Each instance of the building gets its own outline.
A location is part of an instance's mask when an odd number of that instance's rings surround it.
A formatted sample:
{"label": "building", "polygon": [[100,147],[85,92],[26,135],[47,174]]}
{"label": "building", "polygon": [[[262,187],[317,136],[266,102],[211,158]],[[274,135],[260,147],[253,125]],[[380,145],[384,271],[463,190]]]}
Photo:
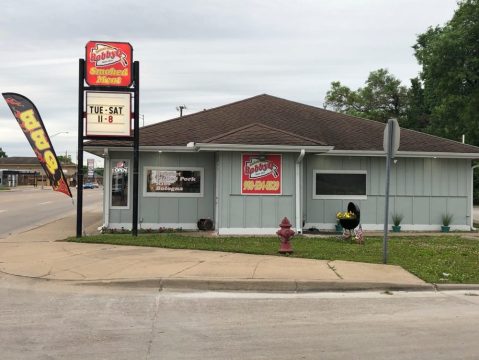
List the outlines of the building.
{"label": "building", "polygon": [[[6,157],[4,158],[0,158],[0,185],[9,186],[19,186],[26,185],[41,186],[42,184],[45,186],[50,186],[49,181],[39,161],[36,157]],[[61,165],[69,185],[75,184],[76,179],[77,164],[62,164]]]}
{"label": "building", "polygon": [[[210,218],[219,234],[273,234],[284,216],[288,217],[297,230],[312,228],[333,229],[336,223],[335,213],[345,210],[350,201],[358,203],[361,210],[361,222],[364,229],[379,230],[383,228],[385,195],[385,155],[383,149],[383,135],[385,124],[333,112],[267,95],[260,95],[227,105],[140,128],[139,221],[141,228],[172,228],[195,229],[198,219]],[[439,230],[443,213],[453,213],[452,229],[469,230],[472,226],[472,161],[479,158],[479,148],[407,129],[402,129],[400,147],[392,167],[390,193],[390,214],[399,213],[403,215],[402,228],[406,230]],[[131,174],[133,155],[131,143],[109,140],[93,140],[84,147],[87,151],[105,158],[104,224],[112,228],[131,228],[132,208]]]}

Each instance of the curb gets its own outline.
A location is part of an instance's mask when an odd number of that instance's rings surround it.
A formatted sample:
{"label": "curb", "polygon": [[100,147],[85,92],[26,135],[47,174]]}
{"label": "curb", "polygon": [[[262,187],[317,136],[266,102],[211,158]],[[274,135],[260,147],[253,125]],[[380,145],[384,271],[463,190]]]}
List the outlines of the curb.
{"label": "curb", "polygon": [[433,284],[436,290],[439,291],[444,291],[463,290],[479,290],[479,284]]}
{"label": "curb", "polygon": [[179,278],[160,278],[156,279],[122,280],[74,281],[78,285],[103,286],[141,288],[158,288],[160,291],[165,290],[187,290],[210,291],[233,291],[256,292],[338,292],[369,291],[373,290],[380,291],[434,291],[435,287],[431,284],[408,284],[386,283],[326,281],[267,280],[247,279],[242,280],[230,279],[201,279]]}

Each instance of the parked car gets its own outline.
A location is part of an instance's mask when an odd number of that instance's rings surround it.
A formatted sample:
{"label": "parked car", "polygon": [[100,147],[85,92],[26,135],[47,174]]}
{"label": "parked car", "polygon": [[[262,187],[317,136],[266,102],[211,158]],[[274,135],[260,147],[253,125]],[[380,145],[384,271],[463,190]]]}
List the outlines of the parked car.
{"label": "parked car", "polygon": [[83,189],[94,189],[94,184],[92,183],[84,183],[83,185]]}

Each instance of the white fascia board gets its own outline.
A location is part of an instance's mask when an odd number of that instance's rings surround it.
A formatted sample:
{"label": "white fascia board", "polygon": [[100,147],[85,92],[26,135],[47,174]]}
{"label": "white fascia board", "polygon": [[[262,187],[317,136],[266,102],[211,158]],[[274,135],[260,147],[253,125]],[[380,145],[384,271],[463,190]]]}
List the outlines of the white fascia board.
{"label": "white fascia board", "polygon": [[[140,146],[140,151],[145,152],[156,152],[160,151],[165,152],[196,152],[198,149],[184,146]],[[121,147],[89,146],[85,146],[84,149],[85,151],[90,152],[97,154],[99,152],[103,153],[104,149],[106,148],[110,151],[120,151],[133,152],[133,147]]]}
{"label": "white fascia board", "polygon": [[[439,158],[474,159],[479,159],[479,153],[464,153],[442,152],[434,152],[402,151],[398,151],[395,156],[395,158],[401,157],[404,158]],[[386,155],[384,151],[358,150],[332,150],[324,154],[317,154],[323,156],[323,155],[334,156],[360,156],[381,157],[385,157]]]}
{"label": "white fascia board", "polygon": [[299,146],[277,145],[260,145],[238,144],[219,144],[201,143],[197,143],[196,146],[199,151],[203,150],[206,151],[260,151],[283,152],[300,152],[303,150],[306,152],[327,152],[335,148],[331,146]]}

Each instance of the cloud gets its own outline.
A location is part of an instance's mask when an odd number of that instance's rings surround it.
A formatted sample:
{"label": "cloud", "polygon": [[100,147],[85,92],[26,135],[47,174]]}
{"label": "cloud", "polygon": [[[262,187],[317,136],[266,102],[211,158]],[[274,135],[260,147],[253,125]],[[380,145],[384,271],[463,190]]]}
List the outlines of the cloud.
{"label": "cloud", "polygon": [[[78,82],[78,59],[84,56],[86,42],[90,40],[130,41],[134,48],[134,57],[141,62],[141,112],[145,117],[145,125],[177,116],[176,106],[184,103],[188,108],[187,113],[198,111],[262,93],[266,93],[321,107],[332,80],[338,80],[354,89],[362,85],[370,71],[385,67],[406,83],[420,71],[411,48],[419,34],[432,25],[441,24],[451,18],[456,4],[453,0],[400,0],[396,1],[368,0],[317,1],[309,0],[290,1],[284,0],[258,1],[251,0],[157,1],[138,1],[114,0],[72,2],[53,0],[38,2],[19,0],[2,4],[2,15],[0,19],[0,39],[2,46],[0,81],[1,90],[22,93],[35,102],[50,133],[69,131],[68,135],[55,136],[56,151],[74,153],[76,149]],[[0,108],[0,146],[9,149],[9,155],[27,155],[30,151],[7,107],[4,103]]]}

